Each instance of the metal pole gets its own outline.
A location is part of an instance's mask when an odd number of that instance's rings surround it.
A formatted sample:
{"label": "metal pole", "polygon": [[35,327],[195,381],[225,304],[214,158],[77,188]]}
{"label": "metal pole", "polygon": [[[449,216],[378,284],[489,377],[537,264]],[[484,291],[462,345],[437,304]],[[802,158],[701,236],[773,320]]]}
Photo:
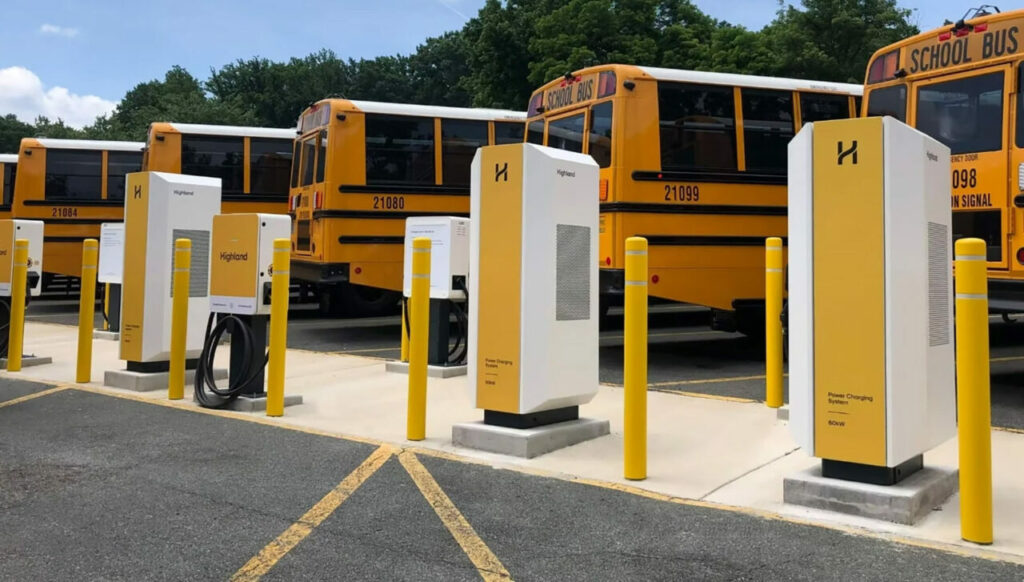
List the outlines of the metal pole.
{"label": "metal pole", "polygon": [[771,237],[766,240],[766,267],[765,271],[766,291],[766,342],[766,393],[765,402],[768,407],[779,408],[783,406],[783,333],[781,320],[784,286],[782,239],[778,237]]}
{"label": "metal pole", "polygon": [[267,376],[267,400],[266,415],[276,417],[283,416],[284,408],[284,387],[290,276],[290,256],[291,240],[282,238],[274,240],[273,271],[272,278],[269,353]]}
{"label": "metal pole", "polygon": [[173,400],[183,399],[184,393],[186,358],[191,258],[191,239],[180,238],[175,240],[175,254],[173,274],[173,289],[170,354],[168,385],[168,399]]}
{"label": "metal pole", "polygon": [[79,324],[78,335],[78,348],[76,374],[76,382],[81,383],[91,382],[92,347],[95,310],[95,303],[98,253],[98,241],[94,239],[86,239],[83,243],[80,285]]}
{"label": "metal pole", "polygon": [[634,480],[642,480],[647,478],[647,353],[648,329],[648,245],[647,240],[641,237],[631,237],[626,240],[624,341],[624,478]]}
{"label": "metal pole", "polygon": [[418,237],[413,242],[411,297],[409,302],[410,316],[410,344],[408,382],[407,439],[417,441],[425,439],[427,365],[429,337],[429,303],[431,239],[424,237]]}
{"label": "metal pole", "polygon": [[964,540],[980,544],[991,544],[993,539],[992,475],[991,460],[991,427],[986,245],[982,239],[970,238],[957,241],[955,246],[956,338],[959,459],[960,474],[961,535]]}

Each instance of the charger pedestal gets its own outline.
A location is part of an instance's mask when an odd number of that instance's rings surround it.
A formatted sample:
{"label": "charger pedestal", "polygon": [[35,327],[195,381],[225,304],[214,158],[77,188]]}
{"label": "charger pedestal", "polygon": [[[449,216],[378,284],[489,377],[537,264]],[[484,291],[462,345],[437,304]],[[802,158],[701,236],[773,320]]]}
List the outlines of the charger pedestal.
{"label": "charger pedestal", "polygon": [[[241,393],[237,398],[226,405],[225,409],[244,412],[266,411],[267,394],[265,390],[265,368],[262,363],[267,344],[269,321],[269,315],[258,314],[256,315],[237,315],[251,331],[254,345],[259,347],[254,351],[260,353],[259,372],[243,388]],[[239,341],[233,337],[230,346],[229,385],[243,382],[250,369],[243,368],[246,356],[243,342]],[[285,394],[284,401],[284,407],[302,404],[303,400],[301,395]],[[250,365],[258,365],[254,361]]]}

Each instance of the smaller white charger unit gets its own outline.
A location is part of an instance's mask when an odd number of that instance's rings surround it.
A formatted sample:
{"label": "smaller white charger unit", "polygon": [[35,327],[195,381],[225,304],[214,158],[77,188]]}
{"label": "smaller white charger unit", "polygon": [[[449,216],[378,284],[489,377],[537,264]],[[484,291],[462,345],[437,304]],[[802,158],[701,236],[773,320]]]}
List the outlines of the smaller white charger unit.
{"label": "smaller white charger unit", "polygon": [[41,292],[44,222],[36,220],[5,219],[0,221],[0,297],[10,297],[13,279],[14,255],[15,240],[20,239],[25,239],[29,242],[28,255],[27,288],[31,296],[38,296]]}
{"label": "smaller white charger unit", "polygon": [[411,297],[412,265],[412,243],[415,238],[424,237],[431,239],[430,299],[465,300],[464,288],[468,286],[469,258],[469,240],[470,218],[446,216],[431,216],[429,217],[411,217],[406,220],[404,259],[403,293],[406,298]]}
{"label": "smaller white charger unit", "polygon": [[290,220],[287,215],[267,214],[222,214],[214,217],[213,223],[210,295],[210,311],[218,313],[245,315],[270,315],[270,284],[272,280],[273,246],[276,238],[290,239]]}

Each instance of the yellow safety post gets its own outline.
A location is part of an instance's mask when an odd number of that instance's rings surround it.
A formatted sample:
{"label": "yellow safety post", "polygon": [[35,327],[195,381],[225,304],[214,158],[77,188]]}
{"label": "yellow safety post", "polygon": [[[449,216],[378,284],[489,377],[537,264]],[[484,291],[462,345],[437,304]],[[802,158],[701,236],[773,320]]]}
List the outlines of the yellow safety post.
{"label": "yellow safety post", "polygon": [[409,310],[408,304],[408,300],[402,300],[402,306],[401,337],[401,343],[400,362],[409,362],[409,331],[407,323],[407,319]]}
{"label": "yellow safety post", "polygon": [[80,285],[79,323],[78,338],[78,348],[76,374],[76,383],[87,383],[91,381],[92,348],[95,313],[97,266],[98,256],[98,241],[94,239],[86,239],[83,243],[82,262]]}
{"label": "yellow safety post", "polygon": [[647,280],[648,272],[648,244],[646,239],[641,237],[631,237],[626,240],[624,322],[624,478],[634,480],[642,480],[647,478],[647,388],[648,296]]}
{"label": "yellow safety post", "polygon": [[266,415],[276,417],[282,416],[284,411],[284,384],[290,276],[290,258],[291,240],[284,238],[274,239],[273,269],[272,278],[269,353],[267,380],[267,400]]}
{"label": "yellow safety post", "polygon": [[173,275],[173,289],[171,331],[170,356],[168,382],[168,399],[173,400],[179,400],[184,398],[188,313],[190,290],[191,248],[191,239],[180,238],[175,240],[175,253]]}
{"label": "yellow safety post", "polygon": [[961,535],[964,540],[980,544],[991,544],[993,540],[992,476],[991,459],[991,428],[986,243],[981,239],[969,238],[957,241],[955,247],[955,290],[956,296],[955,319],[957,392],[960,481]]}
{"label": "yellow safety post", "polygon": [[22,360],[26,290],[28,261],[28,239],[17,239],[15,243],[13,275],[11,294],[11,306],[9,331],[7,371],[20,371]]}
{"label": "yellow safety post", "polygon": [[431,240],[425,237],[417,237],[413,242],[411,297],[408,303],[410,315],[409,362],[408,375],[407,439],[417,441],[425,439],[426,417],[426,393],[429,332],[429,303]]}
{"label": "yellow safety post", "polygon": [[783,255],[782,239],[778,237],[766,238],[766,267],[765,271],[766,291],[766,397],[765,402],[768,407],[779,408],[783,406],[783,331],[781,321],[784,288]]}

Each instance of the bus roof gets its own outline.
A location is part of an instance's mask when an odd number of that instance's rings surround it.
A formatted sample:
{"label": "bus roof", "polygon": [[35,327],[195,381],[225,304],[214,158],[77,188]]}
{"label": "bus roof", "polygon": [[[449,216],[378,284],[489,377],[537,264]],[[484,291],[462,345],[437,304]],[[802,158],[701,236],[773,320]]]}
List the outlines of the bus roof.
{"label": "bus roof", "polygon": [[121,151],[142,151],[145,145],[143,142],[111,141],[95,140],[58,139],[54,138],[26,138],[36,142],[40,146],[46,148]]}
{"label": "bus roof", "polygon": [[750,75],[673,69],[653,67],[637,67],[643,72],[657,80],[698,83],[703,84],[722,85],[793,91],[829,92],[856,95],[863,95],[863,89],[862,85],[775,77],[766,77]]}
{"label": "bus roof", "polygon": [[256,137],[294,139],[296,132],[296,128],[272,128],[240,126],[193,124],[169,122],[154,122],[151,127],[160,131],[173,130],[183,134],[250,137]]}
{"label": "bus roof", "polygon": [[17,163],[18,159],[18,154],[0,154],[0,163]]}
{"label": "bus roof", "polygon": [[516,121],[526,121],[526,112],[508,110],[477,108],[470,108],[378,102],[355,100],[333,99],[326,99],[317,103],[330,103],[343,106],[347,105],[359,111],[366,113],[434,117],[474,120],[499,120],[506,119]]}

